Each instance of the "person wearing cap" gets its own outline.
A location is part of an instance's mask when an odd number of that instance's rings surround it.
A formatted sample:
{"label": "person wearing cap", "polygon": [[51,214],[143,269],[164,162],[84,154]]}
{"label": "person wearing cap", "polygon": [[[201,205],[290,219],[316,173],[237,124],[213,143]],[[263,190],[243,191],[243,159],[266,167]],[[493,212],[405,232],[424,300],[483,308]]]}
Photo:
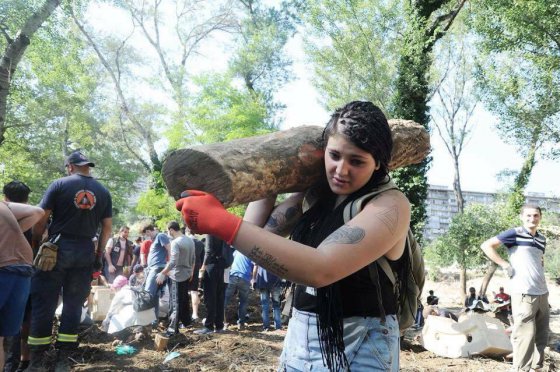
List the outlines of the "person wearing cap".
{"label": "person wearing cap", "polygon": [[[63,290],[63,307],[55,345],[58,351],[57,370],[69,370],[68,357],[78,346],[78,330],[83,300],[89,295],[92,272],[100,269],[102,251],[111,235],[112,225],[112,201],[110,192],[99,182],[93,178],[90,171],[94,166],[81,151],[74,151],[66,159],[64,165],[68,176],[54,180],[48,187],[39,205],[46,213],[33,228],[33,245],[39,247],[48,222],[51,218],[48,228],[48,240],[57,246],[53,270],[48,270],[50,265],[36,271],[31,284],[32,318],[30,335],[28,339],[31,352],[31,363],[28,371],[44,370],[45,352],[49,349],[52,335],[52,324],[59,294]],[[101,226],[97,248],[93,239]]]}
{"label": "person wearing cap", "polygon": [[132,326],[145,326],[151,324],[155,319],[155,312],[151,309],[140,311],[135,311],[133,306],[134,300],[134,295],[127,278],[119,274],[115,279],[111,285],[111,290],[115,292],[115,296],[113,298],[105,319],[102,323],[102,328],[110,334],[115,333]]}

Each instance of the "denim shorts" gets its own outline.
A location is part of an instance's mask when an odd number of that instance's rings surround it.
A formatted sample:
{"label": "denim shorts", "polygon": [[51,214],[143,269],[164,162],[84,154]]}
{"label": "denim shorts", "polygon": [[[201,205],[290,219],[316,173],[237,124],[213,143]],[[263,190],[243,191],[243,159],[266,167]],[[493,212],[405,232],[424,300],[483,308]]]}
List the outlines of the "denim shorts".
{"label": "denim shorts", "polygon": [[[344,333],[345,353],[349,363],[349,371],[399,371],[400,334],[397,318],[393,315],[387,315],[384,326],[379,318],[367,317],[352,317],[344,319]],[[282,353],[280,359],[279,371],[329,371],[323,363],[317,332],[317,319],[316,314],[300,311],[294,308],[292,318],[290,319]]]}
{"label": "denim shorts", "polygon": [[0,271],[0,337],[13,336],[19,333],[24,316],[24,312],[29,295],[31,278],[13,273],[5,272]]}

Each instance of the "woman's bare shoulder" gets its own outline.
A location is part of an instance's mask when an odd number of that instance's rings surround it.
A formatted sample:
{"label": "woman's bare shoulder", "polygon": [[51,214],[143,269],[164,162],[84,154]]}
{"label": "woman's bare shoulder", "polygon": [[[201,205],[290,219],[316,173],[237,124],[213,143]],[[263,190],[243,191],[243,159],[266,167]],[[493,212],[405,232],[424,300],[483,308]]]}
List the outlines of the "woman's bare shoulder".
{"label": "woman's bare shoulder", "polygon": [[367,206],[371,205],[380,207],[391,206],[408,209],[410,210],[410,203],[408,199],[404,194],[404,193],[397,189],[392,189],[384,192],[379,195],[368,202]]}
{"label": "woman's bare shoulder", "polygon": [[[407,231],[410,221],[410,217],[411,207],[409,202],[405,195],[400,190],[390,190],[385,192],[368,202],[357,216],[363,221],[377,220],[383,223],[390,231],[395,232],[399,230]],[[370,222],[365,227],[373,225]]]}

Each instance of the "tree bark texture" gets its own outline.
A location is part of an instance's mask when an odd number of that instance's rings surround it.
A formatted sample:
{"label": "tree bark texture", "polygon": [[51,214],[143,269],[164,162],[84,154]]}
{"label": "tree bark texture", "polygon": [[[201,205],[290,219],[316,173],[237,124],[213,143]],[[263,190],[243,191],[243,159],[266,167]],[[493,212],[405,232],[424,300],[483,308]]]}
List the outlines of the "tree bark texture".
{"label": "tree bark texture", "polygon": [[[196,189],[211,193],[217,197],[227,207],[246,203],[281,193],[304,191],[318,181],[324,173],[323,157],[324,153],[321,139],[323,127],[315,126],[302,126],[283,131],[225,142],[191,147],[174,151],[164,161],[162,175],[170,195],[178,199],[181,192],[187,189]],[[429,135],[423,127],[411,121],[397,119],[389,121],[393,136],[393,152],[389,168],[393,169],[422,161],[430,151]]]}
{"label": "tree bark texture", "polygon": [[466,286],[467,280],[467,274],[466,269],[463,264],[463,266],[460,269],[460,276],[459,280],[461,287],[463,299],[464,299],[467,294],[467,290]]}
{"label": "tree bark texture", "polygon": [[498,267],[494,262],[490,261],[489,260],[488,269],[484,277],[479,291],[479,295],[485,295],[490,282]]}

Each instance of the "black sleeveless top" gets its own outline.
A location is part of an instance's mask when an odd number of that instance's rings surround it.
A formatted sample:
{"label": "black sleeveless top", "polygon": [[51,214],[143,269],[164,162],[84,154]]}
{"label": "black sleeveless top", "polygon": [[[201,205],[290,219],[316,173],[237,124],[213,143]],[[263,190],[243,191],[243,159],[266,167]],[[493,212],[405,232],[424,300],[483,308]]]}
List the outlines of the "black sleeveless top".
{"label": "black sleeveless top", "polygon": [[[377,299],[377,294],[375,286],[370,277],[368,266],[367,266],[339,281],[341,292],[343,312],[343,318],[355,316],[370,317],[380,317],[380,305]],[[378,268],[379,281],[381,289],[382,305],[386,315],[397,313],[397,299],[393,291],[393,285],[382,269]],[[315,292],[302,285],[296,285],[294,305],[297,310],[317,313],[315,295],[309,294]],[[396,261],[389,261],[392,267],[396,268],[401,266],[402,257]]]}
{"label": "black sleeveless top", "polygon": [[[368,263],[364,262],[364,267],[356,272],[338,281],[344,317],[360,316],[379,317],[381,308],[378,299],[376,287],[369,274]],[[322,241],[321,237],[331,233],[343,224],[343,214],[345,203],[333,209],[329,209],[333,206],[323,206],[328,210],[332,210],[331,214],[325,213],[302,233],[298,237],[292,236],[293,240],[315,247]],[[379,283],[381,290],[382,305],[386,315],[397,313],[397,301],[392,284],[381,268],[378,268]],[[315,289],[301,285],[297,285],[295,290],[294,305],[297,310],[318,313]],[[400,259],[393,261],[387,260],[394,270],[400,270],[404,255]]]}

